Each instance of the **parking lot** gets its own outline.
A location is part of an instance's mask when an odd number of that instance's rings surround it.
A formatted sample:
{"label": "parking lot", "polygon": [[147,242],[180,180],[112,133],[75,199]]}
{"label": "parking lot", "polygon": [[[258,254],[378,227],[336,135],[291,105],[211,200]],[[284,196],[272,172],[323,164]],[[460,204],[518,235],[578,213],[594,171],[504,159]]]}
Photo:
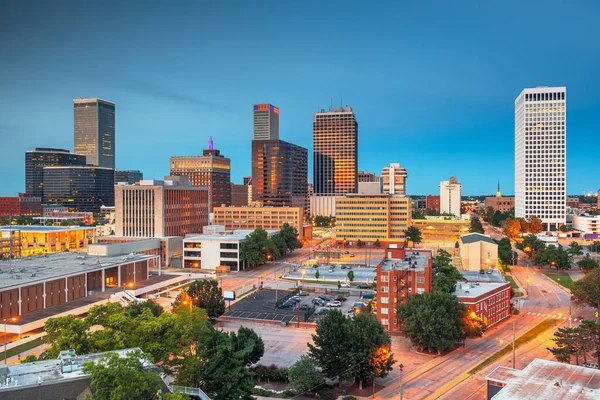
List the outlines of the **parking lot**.
{"label": "parking lot", "polygon": [[[304,292],[299,302],[288,302],[289,306],[283,306],[284,300],[296,295],[297,291],[289,290],[280,290],[264,289],[253,293],[235,303],[224,315],[231,318],[271,321],[284,321],[289,324],[297,323],[299,314],[301,322],[315,322],[330,309],[339,308],[344,314],[349,314],[353,307],[354,303],[358,301],[362,295],[375,293],[371,291],[346,290],[339,293],[332,293],[324,294],[325,290],[313,289],[307,289],[311,292]],[[334,302],[337,297],[340,304]],[[320,301],[315,299],[324,296]],[[277,302],[280,306],[276,307]]]}

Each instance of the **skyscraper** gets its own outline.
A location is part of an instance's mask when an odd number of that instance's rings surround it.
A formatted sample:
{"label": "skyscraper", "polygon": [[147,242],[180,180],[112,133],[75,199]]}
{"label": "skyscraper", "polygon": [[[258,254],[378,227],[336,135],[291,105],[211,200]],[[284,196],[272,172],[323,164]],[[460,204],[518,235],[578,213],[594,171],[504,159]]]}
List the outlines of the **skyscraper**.
{"label": "skyscraper", "polygon": [[215,207],[223,205],[230,205],[231,201],[230,166],[230,159],[221,155],[219,150],[214,149],[212,138],[209,136],[208,149],[204,150],[202,156],[176,156],[170,158],[170,175],[175,176],[186,176],[194,187],[208,187],[211,210]]}
{"label": "skyscraper", "polygon": [[541,219],[546,230],[556,230],[566,222],[566,87],[539,87],[524,89],[515,100],[515,217],[527,218],[534,215]]}
{"label": "skyscraper", "polygon": [[87,164],[110,168],[115,168],[115,104],[108,101],[96,98],[88,99],[74,99],[74,153],[86,156],[87,160]]}
{"label": "skyscraper", "polygon": [[27,194],[37,197],[43,197],[43,168],[50,166],[82,166],[86,164],[86,157],[81,155],[71,153],[67,150],[62,149],[44,148],[37,148],[34,150],[27,150],[25,154],[25,188]]}
{"label": "skyscraper", "polygon": [[341,108],[330,108],[328,112],[323,111],[314,113],[313,120],[313,146],[314,154],[313,181],[315,194],[321,194],[325,193],[332,194],[357,193],[358,186],[357,177],[358,131],[358,124],[351,107],[346,106]]}
{"label": "skyscraper", "polygon": [[65,205],[70,211],[89,212],[99,212],[102,205],[114,207],[114,169],[88,165],[82,166],[49,166],[43,168],[44,183],[43,196],[43,204]]}
{"label": "skyscraper", "polygon": [[254,133],[253,138],[255,140],[275,140],[279,139],[279,109],[271,104],[258,104],[254,105],[253,128]]}
{"label": "skyscraper", "polygon": [[385,167],[382,172],[383,182],[383,194],[400,195],[406,195],[406,188],[405,183],[408,175],[405,168],[401,168],[399,163],[391,163],[390,165]]}
{"label": "skyscraper", "polygon": [[442,181],[439,186],[440,192],[440,212],[457,216],[460,216],[461,212],[461,207],[462,187],[460,182],[452,175],[448,181]]}
{"label": "skyscraper", "polygon": [[130,184],[134,184],[139,181],[143,180],[143,173],[138,170],[116,170],[115,173],[115,182],[118,183],[122,182]]}

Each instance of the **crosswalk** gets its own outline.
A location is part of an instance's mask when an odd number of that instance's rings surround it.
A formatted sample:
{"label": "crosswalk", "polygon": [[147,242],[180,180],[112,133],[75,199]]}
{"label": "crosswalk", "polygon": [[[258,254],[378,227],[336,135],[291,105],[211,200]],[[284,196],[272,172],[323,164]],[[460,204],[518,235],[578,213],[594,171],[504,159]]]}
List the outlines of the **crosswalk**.
{"label": "crosswalk", "polygon": [[[565,316],[555,315],[549,314],[537,313],[531,312],[527,312],[527,315],[536,316],[548,317],[549,318],[566,320],[569,317]],[[575,320],[574,318],[573,320]]]}

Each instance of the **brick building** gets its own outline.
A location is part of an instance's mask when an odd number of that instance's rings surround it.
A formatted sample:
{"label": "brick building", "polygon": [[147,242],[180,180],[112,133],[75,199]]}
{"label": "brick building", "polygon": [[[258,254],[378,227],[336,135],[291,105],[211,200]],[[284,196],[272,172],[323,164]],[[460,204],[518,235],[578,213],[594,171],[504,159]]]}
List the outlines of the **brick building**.
{"label": "brick building", "polygon": [[[216,207],[214,210],[214,225],[223,225],[228,230],[253,230],[260,227],[266,230],[280,230],[283,224],[287,223],[298,230],[299,240],[305,237],[303,226],[304,218],[304,211],[303,207],[270,207],[252,206],[250,207]],[[198,232],[202,232],[201,228]]]}
{"label": "brick building", "polygon": [[377,318],[387,331],[396,332],[401,332],[401,324],[397,314],[397,304],[405,304],[410,296],[414,294],[430,293],[432,288],[432,250],[418,249],[404,249],[388,248],[385,252],[385,257],[376,269],[377,277],[377,305],[376,314]]}
{"label": "brick building", "polygon": [[21,216],[39,216],[42,212],[42,198],[24,193],[19,193],[17,197],[0,197],[0,217]]}
{"label": "brick building", "polygon": [[499,196],[493,197],[485,197],[485,208],[492,207],[495,211],[499,211],[503,213],[509,211],[515,207],[515,197]]}
{"label": "brick building", "polygon": [[495,325],[510,316],[510,284],[506,282],[505,283],[485,282],[458,282],[455,294],[460,302],[466,305],[469,309],[468,313],[473,313],[484,320],[487,324],[488,328]]}
{"label": "brick building", "polygon": [[437,212],[438,214],[440,211],[440,196],[438,195],[427,195],[426,198],[426,210],[433,210]]}

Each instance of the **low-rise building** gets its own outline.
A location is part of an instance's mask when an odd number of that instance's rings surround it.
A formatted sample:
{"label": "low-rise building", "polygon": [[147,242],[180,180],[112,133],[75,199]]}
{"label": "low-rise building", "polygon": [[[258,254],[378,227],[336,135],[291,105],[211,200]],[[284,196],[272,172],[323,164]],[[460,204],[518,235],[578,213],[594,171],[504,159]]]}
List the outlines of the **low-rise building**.
{"label": "low-rise building", "polygon": [[568,399],[587,400],[598,399],[600,391],[600,373],[598,369],[541,359],[535,359],[522,370],[518,370],[502,366],[498,367],[486,376],[487,386],[487,400],[509,400],[516,399],[523,400]]}
{"label": "low-rise building", "polygon": [[25,216],[37,216],[41,215],[42,209],[42,198],[24,193],[20,193],[15,197],[0,197],[0,217]]}
{"label": "low-rise building", "polygon": [[497,324],[510,316],[510,284],[507,282],[502,283],[486,282],[458,282],[456,288],[455,294],[457,297],[458,301],[466,305],[470,314],[473,313],[484,320],[488,328]]}
{"label": "low-rise building", "polygon": [[434,212],[440,213],[440,196],[438,195],[427,195],[426,198],[426,211],[431,210],[436,211]]}
{"label": "low-rise building", "polygon": [[468,233],[460,236],[460,241],[459,239],[462,268],[469,271],[492,270],[497,269],[498,250],[498,246],[494,240],[488,235],[477,233]]}
{"label": "low-rise building", "polygon": [[428,241],[445,243],[449,245],[454,245],[461,235],[469,232],[470,226],[470,220],[466,219],[456,219],[448,217],[429,217],[425,219],[416,219],[412,220],[412,225],[417,227],[422,232],[422,241]]}
{"label": "low-rise building", "polygon": [[572,228],[585,234],[600,234],[600,215],[574,215],[572,218]]}
{"label": "low-rise building", "polygon": [[260,202],[256,202],[250,207],[214,207],[214,225],[223,225],[228,230],[254,230],[257,228],[262,228],[266,230],[279,230],[286,223],[298,230],[299,239],[304,239],[304,233],[303,227],[304,221],[304,214],[303,207],[263,207]]}
{"label": "low-rise building", "polygon": [[[225,265],[230,267],[232,271],[239,271],[248,267],[247,263],[240,259],[240,247],[252,230],[226,230],[225,226],[219,225],[205,226],[202,234],[190,234],[185,237],[183,241],[184,253],[184,267],[192,269],[215,270],[219,266]],[[268,235],[271,236],[279,232],[278,230],[267,230]]]}
{"label": "low-rise building", "polygon": [[161,265],[167,268],[177,268],[181,267],[183,254],[183,238],[179,236],[170,236],[149,238],[133,237],[126,237],[110,235],[108,236],[96,236],[96,244],[112,244],[120,243],[122,244],[131,243],[135,246],[143,246],[143,248],[139,247],[131,248],[128,252],[134,251],[140,254],[160,255]]}
{"label": "low-rise building", "polygon": [[492,197],[485,197],[485,208],[492,207],[496,211],[503,213],[507,212],[515,208],[515,198],[507,196],[496,196]]}
{"label": "low-rise building", "polygon": [[34,220],[39,221],[39,223],[43,225],[49,222],[55,225],[59,225],[65,221],[74,221],[79,222],[84,225],[91,225],[93,221],[93,213],[89,212],[80,212],[58,211],[52,212],[44,212],[44,215],[40,217],[33,217]]}
{"label": "low-rise building", "polygon": [[376,272],[377,305],[376,314],[377,318],[387,331],[396,332],[401,332],[401,323],[397,313],[397,305],[406,303],[411,295],[416,294],[431,293],[432,285],[432,250],[420,249],[410,249],[388,248],[385,252],[385,258],[377,265]]}
{"label": "low-rise building", "polygon": [[92,242],[95,236],[95,227],[75,226],[68,227],[40,226],[35,225],[29,226],[24,226],[13,225],[0,227],[0,259],[7,258],[18,258],[31,256],[41,254],[51,254],[65,251],[78,252],[86,251],[89,243]]}

